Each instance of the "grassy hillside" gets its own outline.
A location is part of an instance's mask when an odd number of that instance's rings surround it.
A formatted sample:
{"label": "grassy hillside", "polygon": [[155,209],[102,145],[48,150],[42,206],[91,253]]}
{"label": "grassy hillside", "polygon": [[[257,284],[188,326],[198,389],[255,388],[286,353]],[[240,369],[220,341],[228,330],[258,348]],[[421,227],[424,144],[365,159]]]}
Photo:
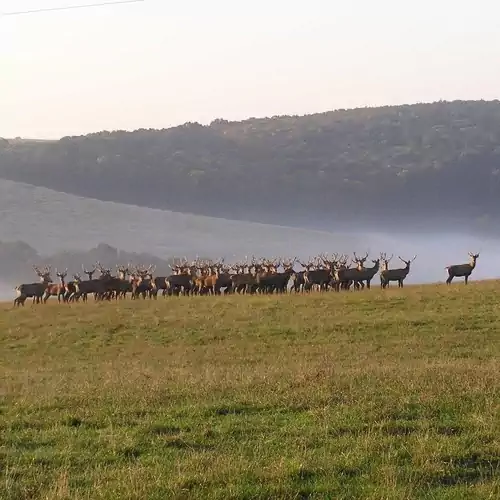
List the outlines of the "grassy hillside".
{"label": "grassy hillside", "polygon": [[500,171],[500,101],[456,101],[335,111],[311,115],[252,118],[238,122],[216,120],[206,127],[194,122],[164,130],[104,131],[80,137],[66,137],[57,142],[39,143],[0,142],[0,178],[26,182],[88,197],[178,211],[282,224],[309,225],[322,229],[333,222],[336,226],[360,223],[417,221],[427,217],[427,226],[440,224],[451,219],[462,229],[479,224],[485,230],[495,230],[499,205]]}
{"label": "grassy hillside", "polygon": [[143,302],[36,307],[13,311],[9,303],[0,310],[1,430],[0,467],[4,477],[0,483],[0,498],[107,499],[221,498],[456,499],[496,498],[500,491],[500,341],[499,283],[485,282],[468,285],[410,287],[397,291],[274,297],[184,298]]}

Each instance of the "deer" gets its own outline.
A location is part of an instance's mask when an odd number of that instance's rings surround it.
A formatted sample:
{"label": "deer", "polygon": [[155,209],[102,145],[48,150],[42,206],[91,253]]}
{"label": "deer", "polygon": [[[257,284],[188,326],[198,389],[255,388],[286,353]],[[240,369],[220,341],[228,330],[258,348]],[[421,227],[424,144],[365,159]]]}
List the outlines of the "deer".
{"label": "deer", "polygon": [[466,286],[468,283],[468,279],[472,272],[476,266],[476,262],[479,257],[479,253],[475,254],[469,252],[470,262],[465,264],[452,265],[445,268],[448,273],[448,277],[446,281],[447,285],[451,284],[452,280],[456,277],[464,277],[464,282]]}
{"label": "deer", "polygon": [[15,290],[17,295],[14,301],[14,307],[21,305],[24,307],[27,298],[33,298],[33,304],[42,302],[43,304],[42,298],[47,287],[52,282],[51,275],[51,270],[50,266],[45,266],[44,270],[40,270],[37,266],[32,266],[41,281],[34,283],[22,284],[16,287]]}
{"label": "deer", "polygon": [[[368,258],[368,252],[366,252],[364,257],[358,257],[355,251],[353,254],[354,256],[353,263],[356,264],[356,268],[359,272],[363,272],[365,269],[365,263]],[[354,288],[355,290],[364,289],[364,284],[363,280],[359,280],[355,279],[356,280],[350,281],[348,282],[347,287],[349,289],[351,284],[354,284]]]}
{"label": "deer", "polygon": [[97,279],[93,280],[81,280],[80,274],[73,274],[74,281],[70,284],[74,287],[74,292],[72,292],[66,300],[70,302],[74,301],[78,301],[81,296],[83,302],[87,302],[88,298],[88,294],[93,294],[96,299],[102,296],[106,293],[105,281]]}
{"label": "deer", "polygon": [[252,256],[251,262],[247,262],[249,258],[245,257],[245,262],[236,263],[233,267],[234,273],[230,277],[232,285],[231,290],[232,292],[241,294],[242,293],[254,293],[257,287],[257,273],[261,271],[260,264],[257,263],[255,256]]}
{"label": "deer", "polygon": [[312,289],[313,286],[317,286],[320,291],[326,290],[330,281],[332,276],[331,271],[326,264],[321,262],[321,257],[316,259],[311,259],[306,263],[298,261],[301,266],[305,269],[304,275],[304,290],[308,291]]}
{"label": "deer", "polygon": [[82,263],[82,270],[85,275],[87,275],[88,279],[88,281],[92,281],[93,280],[93,276],[97,270],[97,266],[95,264],[92,270],[87,270]]}
{"label": "deer", "polygon": [[115,292],[115,299],[117,300],[121,298],[126,298],[126,294],[129,292],[132,292],[133,285],[132,284],[134,279],[131,275],[129,279],[127,279],[127,275],[130,275],[131,262],[126,265],[128,266],[122,266],[118,265],[116,266],[118,274],[119,283],[117,283],[117,289]]}
{"label": "deer", "polygon": [[46,286],[43,297],[43,302],[46,303],[49,297],[53,296],[57,297],[59,304],[63,299],[63,302],[66,302],[66,294],[67,292],[65,280],[68,270],[62,272],[58,272],[56,267],[56,274],[60,281],[59,283],[51,283]]}
{"label": "deer", "polygon": [[193,265],[189,265],[187,258],[185,257],[179,264],[169,265],[173,273],[165,279],[167,294],[174,294],[179,295],[181,294],[188,295],[192,292],[194,285],[194,281],[196,274],[196,269]]}
{"label": "deer", "polygon": [[297,258],[292,259],[279,259],[279,263],[277,267],[275,262],[275,269],[281,264],[283,268],[283,272],[276,272],[268,274],[265,276],[260,277],[259,286],[262,292],[267,293],[272,293],[275,291],[280,294],[287,292],[287,286],[294,272],[293,268]]}
{"label": "deer", "polygon": [[157,294],[155,291],[155,283],[153,278],[153,274],[156,268],[157,267],[152,264],[147,268],[136,269],[135,275],[137,278],[132,284],[132,296],[136,298],[141,295],[145,300],[146,296],[150,299],[152,298],[157,299]]}
{"label": "deer", "polygon": [[[346,257],[339,262],[339,266],[335,270],[336,289],[338,292],[341,288],[345,290],[349,290],[352,283],[356,283],[358,280],[360,271],[364,268],[364,263],[368,257],[368,253],[366,256],[358,260],[359,259],[355,256],[354,264],[355,262],[357,267],[347,267],[348,258]],[[356,289],[360,288],[358,284],[355,288]]]}
{"label": "deer", "polygon": [[373,267],[364,268],[366,267],[358,268],[358,274],[355,283],[361,283],[363,289],[364,286],[363,281],[367,281],[366,282],[367,289],[370,289],[371,284],[371,280],[372,280],[379,270],[380,266],[380,259],[370,260],[374,264]]}
{"label": "deer", "polygon": [[388,264],[391,259],[383,259],[384,266],[381,272],[380,271],[381,288],[385,289],[389,285],[390,281],[398,281],[398,288],[403,288],[403,282],[407,276],[410,270],[411,263],[417,258],[416,254],[411,260],[405,260],[398,256],[399,259],[405,264],[405,268],[395,269],[388,269]]}
{"label": "deer", "polygon": [[77,281],[81,281],[81,279],[80,274],[76,273],[72,275],[73,279],[71,281],[67,282],[66,283],[65,288],[64,301],[70,303],[68,302],[73,302],[77,300],[76,294],[77,292]]}

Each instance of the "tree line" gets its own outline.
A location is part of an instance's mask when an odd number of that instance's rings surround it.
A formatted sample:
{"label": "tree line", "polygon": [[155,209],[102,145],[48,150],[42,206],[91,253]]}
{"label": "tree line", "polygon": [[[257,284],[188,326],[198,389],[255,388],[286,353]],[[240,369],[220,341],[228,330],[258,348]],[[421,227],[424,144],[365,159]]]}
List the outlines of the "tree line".
{"label": "tree line", "polygon": [[348,221],[381,221],[395,217],[445,217],[485,223],[496,219],[500,203],[500,101],[455,101],[423,104],[342,110],[303,116],[281,116],[232,122],[218,119],[206,127],[194,122],[163,130],[106,131],[75,137],[64,137],[58,141],[38,142],[0,140],[0,177],[46,187],[83,196],[156,208],[274,223],[306,222],[323,228],[325,219],[340,224]]}

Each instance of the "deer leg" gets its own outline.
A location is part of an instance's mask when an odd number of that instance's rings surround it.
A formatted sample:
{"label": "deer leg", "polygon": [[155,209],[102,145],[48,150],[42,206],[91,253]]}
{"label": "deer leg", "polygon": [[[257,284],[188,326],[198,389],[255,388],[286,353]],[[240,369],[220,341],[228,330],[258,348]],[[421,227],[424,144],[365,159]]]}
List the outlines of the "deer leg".
{"label": "deer leg", "polygon": [[465,278],[465,285],[469,284],[468,283],[468,275],[465,275],[464,280]]}

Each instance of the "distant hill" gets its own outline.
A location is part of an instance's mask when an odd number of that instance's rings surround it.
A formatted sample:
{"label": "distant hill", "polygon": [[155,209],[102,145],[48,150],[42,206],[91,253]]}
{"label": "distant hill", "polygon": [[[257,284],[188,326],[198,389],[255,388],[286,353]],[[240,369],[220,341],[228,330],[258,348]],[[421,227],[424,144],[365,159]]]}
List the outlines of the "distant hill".
{"label": "distant hill", "polygon": [[500,101],[456,101],[436,103],[336,111],[305,116],[284,116],[232,122],[217,119],[208,126],[192,123],[164,130],[106,131],[79,137],[67,137],[55,142],[0,141],[0,178],[29,183],[83,196],[143,206],[222,217],[323,228],[331,226],[346,227],[353,223],[376,224],[401,224],[423,219],[439,227],[446,220],[455,220],[457,227],[470,228],[479,224],[487,230],[496,229],[500,204]]}

